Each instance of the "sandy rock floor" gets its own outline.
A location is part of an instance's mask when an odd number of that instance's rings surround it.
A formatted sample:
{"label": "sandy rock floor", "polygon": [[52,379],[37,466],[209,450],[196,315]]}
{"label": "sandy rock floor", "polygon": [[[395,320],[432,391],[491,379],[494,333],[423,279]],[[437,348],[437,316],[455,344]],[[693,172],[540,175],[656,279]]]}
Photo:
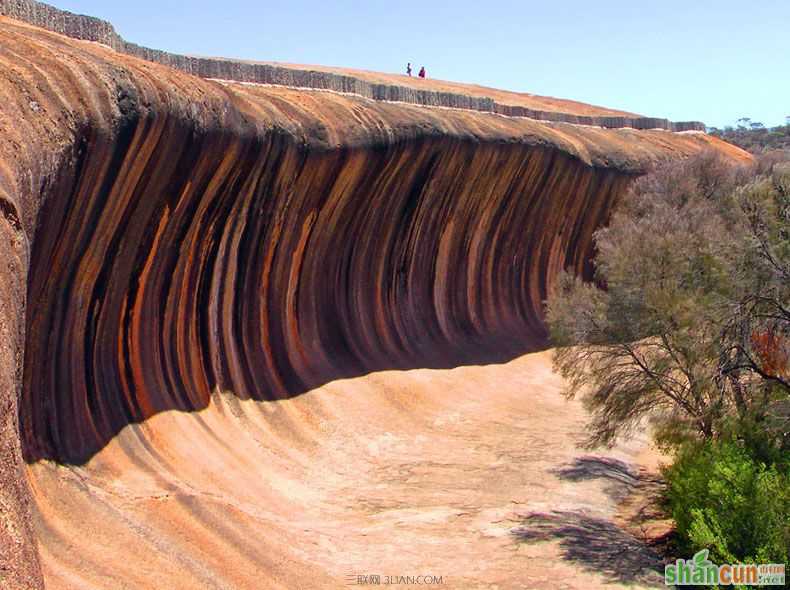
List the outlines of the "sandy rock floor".
{"label": "sandy rock floor", "polygon": [[549,352],[523,356],[505,364],[438,370],[389,371],[331,383],[283,403],[242,401],[229,394],[218,394],[209,409],[194,414],[169,412],[127,428],[86,465],[65,467],[43,462],[28,467],[39,511],[35,520],[48,589],[312,588],[373,587],[374,576],[422,576],[441,577],[442,589],[581,588],[657,585],[660,560],[623,522],[620,508],[657,459],[642,438],[608,451],[590,453],[575,446],[582,439],[586,415],[578,402],[567,402],[560,394],[561,380],[551,372]]}

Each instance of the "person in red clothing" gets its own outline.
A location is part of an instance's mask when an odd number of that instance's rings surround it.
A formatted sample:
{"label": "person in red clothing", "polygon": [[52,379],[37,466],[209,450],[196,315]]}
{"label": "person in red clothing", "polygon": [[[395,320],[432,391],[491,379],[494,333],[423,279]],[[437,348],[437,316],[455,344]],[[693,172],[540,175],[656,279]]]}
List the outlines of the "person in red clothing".
{"label": "person in red clothing", "polygon": [[418,74],[419,77],[424,79],[426,76],[426,72],[424,66],[422,66]]}

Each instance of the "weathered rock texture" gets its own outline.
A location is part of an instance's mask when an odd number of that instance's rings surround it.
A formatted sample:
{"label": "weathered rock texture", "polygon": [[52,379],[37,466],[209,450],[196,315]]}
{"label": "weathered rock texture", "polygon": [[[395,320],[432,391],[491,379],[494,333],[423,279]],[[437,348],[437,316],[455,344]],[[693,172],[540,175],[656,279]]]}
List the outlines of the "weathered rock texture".
{"label": "weathered rock texture", "polygon": [[[519,95],[449,84],[450,89],[443,89],[404,77],[373,75],[369,73],[277,64],[244,62],[224,59],[179,55],[140,46],[121,38],[110,23],[93,17],[73,14],[33,0],[0,0],[0,15],[7,16],[78,39],[100,43],[120,52],[181,70],[187,73],[206,78],[327,90],[358,95],[369,99],[482,111],[541,120],[600,126],[608,128],[664,129],[673,131],[706,130],[702,122],[672,122],[662,118],[646,117],[598,108],[589,113],[579,111],[579,104],[558,100],[550,101],[530,100],[528,95]],[[547,105],[548,109],[537,108],[533,103]]]}
{"label": "weathered rock texture", "polygon": [[[384,369],[441,366],[505,358],[542,344],[541,303],[556,273],[566,266],[589,276],[592,236],[630,180],[656,159],[686,155],[711,147],[741,158],[742,153],[705,135],[601,128],[369,100],[361,96],[207,81],[167,67],[0,17],[0,227],[4,248],[0,280],[0,573],[4,588],[33,588],[41,583],[29,518],[29,498],[20,458],[82,464],[104,447],[121,429],[165,410],[196,410],[206,407],[216,390],[255,400],[276,400],[302,393],[335,379]],[[3,4],[29,20],[76,35],[114,34],[102,21],[75,19],[28,2]]]}

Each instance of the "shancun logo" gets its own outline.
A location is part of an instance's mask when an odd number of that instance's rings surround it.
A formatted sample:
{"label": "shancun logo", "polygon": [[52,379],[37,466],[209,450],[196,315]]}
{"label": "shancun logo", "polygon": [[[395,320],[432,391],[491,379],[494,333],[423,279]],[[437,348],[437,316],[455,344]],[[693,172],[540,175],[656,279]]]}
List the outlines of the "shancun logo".
{"label": "shancun logo", "polygon": [[719,585],[723,586],[749,584],[756,586],[784,585],[785,579],[785,564],[731,564],[717,565],[712,563],[708,558],[709,551],[705,549],[695,554],[691,560],[679,559],[673,564],[665,565],[665,584],[678,586],[687,585]]}

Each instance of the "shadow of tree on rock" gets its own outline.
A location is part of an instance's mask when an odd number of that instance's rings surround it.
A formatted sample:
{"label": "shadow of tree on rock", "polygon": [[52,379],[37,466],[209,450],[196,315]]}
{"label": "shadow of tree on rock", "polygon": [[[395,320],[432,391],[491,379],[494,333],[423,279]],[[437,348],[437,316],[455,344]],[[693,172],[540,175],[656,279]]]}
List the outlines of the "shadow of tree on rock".
{"label": "shadow of tree on rock", "polygon": [[644,474],[634,471],[627,463],[610,457],[594,456],[577,457],[572,464],[552,471],[559,479],[574,482],[602,479],[607,481],[603,491],[614,501],[620,503],[638,487],[643,483]]}
{"label": "shadow of tree on rock", "polygon": [[549,513],[531,513],[521,517],[518,525],[510,533],[519,543],[535,543],[549,541],[559,541],[563,558],[604,576],[612,582],[662,585],[663,560],[643,542],[608,520],[591,516],[575,511],[553,511]]}

